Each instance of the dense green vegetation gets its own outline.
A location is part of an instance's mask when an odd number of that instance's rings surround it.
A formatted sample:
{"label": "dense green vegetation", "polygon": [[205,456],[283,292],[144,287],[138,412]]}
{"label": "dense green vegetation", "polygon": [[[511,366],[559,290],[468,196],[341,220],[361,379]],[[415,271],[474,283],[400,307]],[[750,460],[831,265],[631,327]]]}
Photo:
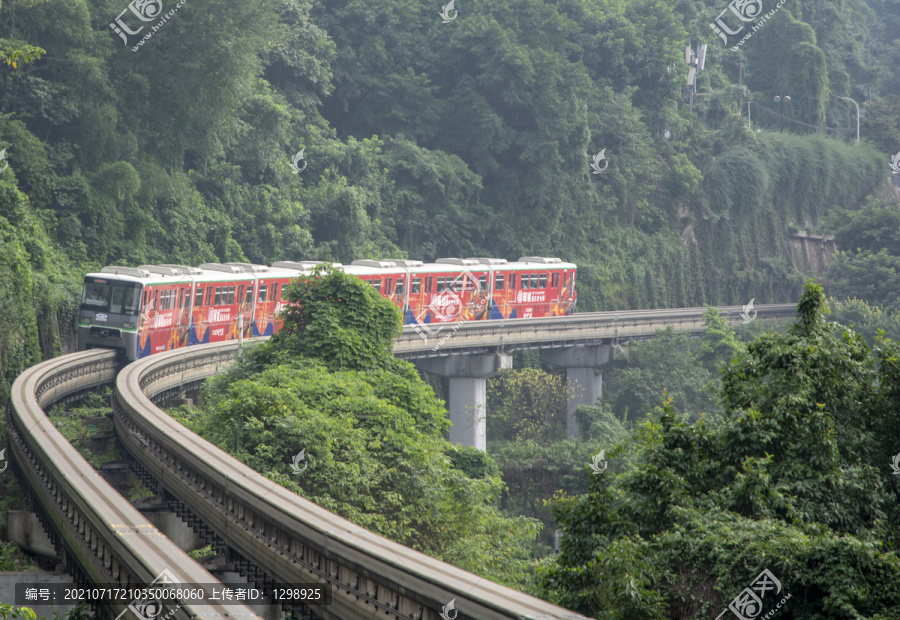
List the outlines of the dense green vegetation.
{"label": "dense green vegetation", "polygon": [[[547,563],[541,574],[545,592],[565,606],[597,618],[653,618],[714,617],[765,569],[769,569],[791,596],[787,604],[791,618],[893,618],[900,614],[900,564],[897,535],[900,506],[889,466],[900,430],[896,409],[900,387],[900,345],[881,339],[872,351],[861,335],[825,321],[827,308],[821,287],[810,284],[800,300],[798,322],[784,334],[766,334],[749,344],[724,371],[720,393],[723,416],[691,424],[666,401],[607,456],[622,464],[590,479],[590,491],[574,498],[560,492],[553,508],[565,534],[558,562]],[[766,610],[773,609],[779,597],[764,599]]]}
{"label": "dense green vegetation", "polygon": [[[784,301],[795,298],[805,274],[796,270],[787,239],[793,227],[808,227],[837,209],[856,209],[883,183],[900,128],[897,0],[870,0],[848,4],[817,0],[786,4],[737,54],[723,47],[707,25],[723,7],[714,0],[684,0],[674,5],[653,0],[515,0],[510,3],[471,2],[445,25],[433,6],[400,1],[281,0],[188,2],[135,52],[108,26],[128,4],[113,0],[3,0],[0,7],[0,143],[10,167],[0,174],[3,312],[0,333],[4,382],[33,360],[71,345],[71,307],[80,272],[102,264],[317,258],[346,261],[359,257],[547,254],[563,256],[580,264],[582,309]],[[780,121],[770,97],[790,90],[789,120],[849,128],[852,107],[836,96],[854,96],[868,106],[860,147],[788,122],[793,133],[775,134]],[[685,105],[683,48],[700,40],[711,43],[692,109]],[[587,162],[604,148],[610,167],[593,176]],[[300,175],[291,174],[290,158],[302,148],[309,166]],[[744,103],[751,103],[756,133],[749,130]],[[884,268],[879,256],[863,259]]]}

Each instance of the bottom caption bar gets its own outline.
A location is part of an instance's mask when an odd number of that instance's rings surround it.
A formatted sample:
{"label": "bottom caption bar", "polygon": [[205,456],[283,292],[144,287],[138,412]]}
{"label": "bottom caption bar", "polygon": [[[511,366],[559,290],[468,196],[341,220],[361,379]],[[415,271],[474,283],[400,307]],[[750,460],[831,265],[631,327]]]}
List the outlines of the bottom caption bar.
{"label": "bottom caption bar", "polygon": [[188,604],[195,603],[218,604],[287,604],[332,605],[332,588],[326,584],[276,584],[269,595],[262,589],[248,585],[238,586],[228,586],[220,584],[208,584],[156,583],[148,585],[121,586],[110,584],[97,584],[91,585],[18,583],[15,587],[15,605],[20,606],[32,606],[86,603],[94,605],[131,604],[138,602],[153,601],[166,604],[172,603]]}

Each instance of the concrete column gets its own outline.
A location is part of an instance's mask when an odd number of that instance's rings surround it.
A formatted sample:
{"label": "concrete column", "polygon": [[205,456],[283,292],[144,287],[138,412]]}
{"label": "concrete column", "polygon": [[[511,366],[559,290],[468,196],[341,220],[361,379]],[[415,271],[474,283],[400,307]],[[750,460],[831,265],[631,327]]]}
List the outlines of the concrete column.
{"label": "concrete column", "polygon": [[615,345],[603,345],[589,346],[577,345],[575,346],[540,350],[540,358],[544,362],[567,370],[567,385],[569,393],[567,411],[567,439],[574,439],[578,437],[577,421],[574,414],[576,408],[581,405],[594,405],[602,396],[603,377],[602,368],[615,360]]}
{"label": "concrete column", "polygon": [[159,495],[137,500],[132,503],[141,513],[144,517],[182,550],[188,552],[205,546],[204,539],[198,534],[180,517],[175,513],[170,511]]}
{"label": "concrete column", "polygon": [[449,380],[449,395],[448,412],[452,425],[449,432],[449,439],[453,443],[474,447],[482,451],[486,451],[486,378],[451,378]]}
{"label": "concrete column", "polygon": [[7,517],[7,539],[15,543],[21,548],[31,553],[50,558],[57,558],[57,552],[35,513],[29,511],[9,510]]}
{"label": "concrete column", "polygon": [[447,405],[451,422],[450,437],[451,442],[486,451],[486,379],[494,376],[501,371],[512,367],[512,356],[501,354],[488,355],[449,355],[441,357],[416,360],[415,364],[420,371],[426,372],[449,378],[449,401]]}
{"label": "concrete column", "polygon": [[566,372],[569,395],[567,406],[567,439],[576,439],[579,434],[576,418],[574,414],[576,408],[581,405],[595,405],[599,399],[602,399],[603,371],[592,368],[567,368]]}

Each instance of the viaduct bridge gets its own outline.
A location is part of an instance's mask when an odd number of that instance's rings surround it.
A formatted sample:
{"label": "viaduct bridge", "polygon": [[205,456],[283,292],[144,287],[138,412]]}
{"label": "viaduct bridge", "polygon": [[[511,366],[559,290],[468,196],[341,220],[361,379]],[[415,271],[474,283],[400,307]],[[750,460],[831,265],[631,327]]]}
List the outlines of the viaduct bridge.
{"label": "viaduct bridge", "polygon": [[[57,431],[44,412],[51,406],[80,398],[86,391],[112,384],[116,436],[142,478],[172,510],[226,557],[233,570],[269,592],[274,584],[328,583],[333,593],[333,606],[288,608],[296,618],[438,620],[452,600],[459,619],[583,618],[575,613],[488,581],[371,533],[278,486],[172,420],[154,403],[198,386],[205,379],[225,369],[238,354],[238,343],[181,348],[121,367],[114,351],[93,350],[63,356],[30,368],[15,381],[6,411],[12,467],[59,555],[78,583],[125,586],[150,583],[164,574],[171,581],[215,587],[217,579],[185,553],[112,488]],[[586,388],[570,408],[598,397],[602,388],[602,368],[612,360],[614,347],[627,339],[645,338],[670,325],[681,332],[697,333],[703,330],[702,308],[582,314],[569,317],[465,324],[440,340],[428,342],[408,328],[395,345],[395,354],[413,361],[420,369],[450,377],[451,440],[484,448],[485,379],[510,364],[511,351],[538,347],[544,360],[567,369],[568,380]],[[259,618],[259,613],[247,605],[211,603],[207,600],[164,604],[174,618]],[[757,317],[764,321],[792,318],[794,305],[760,306]],[[100,617],[115,618],[128,610],[126,603],[98,607]],[[739,322],[739,307],[719,308],[732,323]]]}

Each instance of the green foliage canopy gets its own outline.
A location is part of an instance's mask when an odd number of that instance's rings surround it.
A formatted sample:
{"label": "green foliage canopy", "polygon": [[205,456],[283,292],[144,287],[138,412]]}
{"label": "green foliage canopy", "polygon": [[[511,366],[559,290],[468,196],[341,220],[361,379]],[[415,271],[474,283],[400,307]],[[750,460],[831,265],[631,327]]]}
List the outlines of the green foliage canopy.
{"label": "green foliage canopy", "polygon": [[900,560],[895,551],[899,509],[888,465],[900,427],[895,412],[900,385],[898,344],[880,339],[873,353],[860,335],[825,322],[826,303],[820,285],[808,284],[798,304],[798,321],[785,335],[767,334],[756,340],[725,370],[722,392],[724,414],[720,421],[702,420],[692,425],[666,401],[657,412],[658,421],[645,421],[626,444],[606,455],[611,462],[625,458],[625,471],[590,477],[591,491],[578,497],[557,496],[555,514],[565,532],[561,556],[541,571],[544,591],[560,604],[598,618],[672,618],[716,615],[766,567],[782,582],[792,618],[890,618],[900,613]]}

